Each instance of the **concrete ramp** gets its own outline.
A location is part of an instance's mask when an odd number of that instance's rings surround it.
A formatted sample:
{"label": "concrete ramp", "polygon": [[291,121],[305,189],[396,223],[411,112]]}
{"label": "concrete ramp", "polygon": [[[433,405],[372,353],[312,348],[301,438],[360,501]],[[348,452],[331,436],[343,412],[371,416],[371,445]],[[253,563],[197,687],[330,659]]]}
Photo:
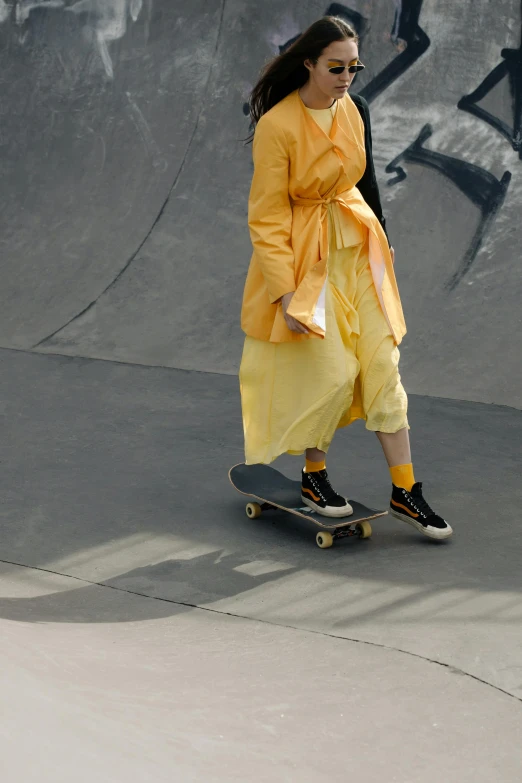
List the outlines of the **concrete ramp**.
{"label": "concrete ramp", "polygon": [[[110,0],[106,2],[43,2],[17,3],[10,13],[4,11],[0,34],[2,56],[1,143],[1,276],[0,339],[3,346],[32,349],[70,322],[130,273],[176,185],[197,126],[213,64],[220,26],[220,7],[203,0],[160,3]],[[134,288],[134,321],[146,320],[148,305]],[[91,329],[89,354],[96,354],[95,341],[104,341],[101,324]],[[163,291],[165,287],[156,268],[152,289]],[[119,337],[107,335],[117,358]]]}
{"label": "concrete ramp", "polygon": [[2,146],[0,344],[7,347],[222,373],[236,373],[242,344],[238,313],[250,252],[246,218],[252,152],[241,143],[249,128],[242,106],[262,64],[325,11],[345,15],[362,33],[361,56],[368,67],[355,86],[372,104],[376,161],[409,329],[402,351],[403,378],[409,392],[522,407],[522,355],[520,246],[522,242],[521,53],[521,6],[519,0],[478,1],[462,3],[404,0],[341,3],[220,0],[124,0],[105,2],[0,2],[2,65]]}

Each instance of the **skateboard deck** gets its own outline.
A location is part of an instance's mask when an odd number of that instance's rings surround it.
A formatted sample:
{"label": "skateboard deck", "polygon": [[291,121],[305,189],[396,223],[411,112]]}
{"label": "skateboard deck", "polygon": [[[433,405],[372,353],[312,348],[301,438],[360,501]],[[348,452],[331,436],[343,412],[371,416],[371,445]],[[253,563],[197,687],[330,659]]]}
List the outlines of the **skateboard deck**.
{"label": "skateboard deck", "polygon": [[230,468],[229,477],[232,486],[240,493],[248,496],[259,502],[249,502],[246,506],[246,514],[251,520],[259,517],[264,511],[280,509],[301,518],[311,521],[321,529],[316,536],[316,543],[321,548],[329,548],[336,539],[347,537],[369,538],[372,533],[370,520],[387,515],[387,511],[377,511],[351,499],[349,501],[353,509],[353,515],[337,518],[331,518],[320,515],[304,504],[301,498],[301,482],[287,478],[277,470],[268,465],[258,464],[250,465],[240,464]]}

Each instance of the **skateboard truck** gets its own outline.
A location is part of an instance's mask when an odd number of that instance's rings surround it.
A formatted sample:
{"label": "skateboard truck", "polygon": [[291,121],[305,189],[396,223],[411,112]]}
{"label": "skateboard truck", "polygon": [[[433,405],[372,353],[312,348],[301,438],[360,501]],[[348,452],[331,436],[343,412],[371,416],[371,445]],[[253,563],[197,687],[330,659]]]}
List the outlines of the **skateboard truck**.
{"label": "skateboard truck", "polygon": [[[372,528],[369,520],[364,520],[349,522],[347,517],[347,521],[341,526],[322,531],[316,534],[316,543],[321,548],[330,548],[335,540],[344,538],[355,537],[364,539],[372,536]],[[277,506],[275,506],[267,502],[260,503],[252,502],[246,503],[245,512],[249,519],[255,519],[260,517],[263,511],[274,510],[288,510]],[[313,510],[308,507],[292,508],[293,513],[299,512],[299,515],[314,515]]]}

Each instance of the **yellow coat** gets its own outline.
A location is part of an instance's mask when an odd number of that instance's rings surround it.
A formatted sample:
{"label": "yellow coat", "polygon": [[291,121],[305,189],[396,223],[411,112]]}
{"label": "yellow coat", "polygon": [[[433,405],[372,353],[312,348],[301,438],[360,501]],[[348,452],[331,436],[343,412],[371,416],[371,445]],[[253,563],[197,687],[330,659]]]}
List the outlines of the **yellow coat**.
{"label": "yellow coat", "polygon": [[[242,329],[249,336],[276,343],[304,340],[325,335],[324,298],[329,247],[328,205],[336,206],[333,217],[338,247],[347,247],[361,241],[353,237],[353,217],[369,228],[369,255],[371,272],[381,307],[396,343],[400,343],[406,331],[402,308],[387,238],[377,218],[356,187],[365,170],[364,125],[358,110],[349,95],[339,100],[330,135],[326,134],[308,113],[298,93],[294,91],[265,114],[257,124],[253,144],[254,173],[249,200],[249,225],[253,251],[244,291],[241,319]],[[302,335],[288,330],[279,299],[290,291],[296,291],[287,312],[310,329],[310,333]]]}

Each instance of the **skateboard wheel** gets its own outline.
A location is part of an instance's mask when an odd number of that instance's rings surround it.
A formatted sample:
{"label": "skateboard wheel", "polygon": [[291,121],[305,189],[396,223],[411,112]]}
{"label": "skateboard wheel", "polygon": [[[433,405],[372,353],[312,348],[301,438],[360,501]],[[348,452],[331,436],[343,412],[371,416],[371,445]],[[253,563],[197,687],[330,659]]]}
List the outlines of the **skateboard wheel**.
{"label": "skateboard wheel", "polygon": [[333,544],[333,537],[330,533],[326,532],[321,532],[316,534],[316,543],[319,548],[330,548]]}
{"label": "skateboard wheel", "polygon": [[372,528],[369,522],[365,520],[356,524],[356,529],[358,534],[361,539],[370,538],[372,534]]}
{"label": "skateboard wheel", "polygon": [[251,519],[255,519],[261,516],[262,512],[261,506],[257,503],[248,503],[245,510],[247,516]]}

